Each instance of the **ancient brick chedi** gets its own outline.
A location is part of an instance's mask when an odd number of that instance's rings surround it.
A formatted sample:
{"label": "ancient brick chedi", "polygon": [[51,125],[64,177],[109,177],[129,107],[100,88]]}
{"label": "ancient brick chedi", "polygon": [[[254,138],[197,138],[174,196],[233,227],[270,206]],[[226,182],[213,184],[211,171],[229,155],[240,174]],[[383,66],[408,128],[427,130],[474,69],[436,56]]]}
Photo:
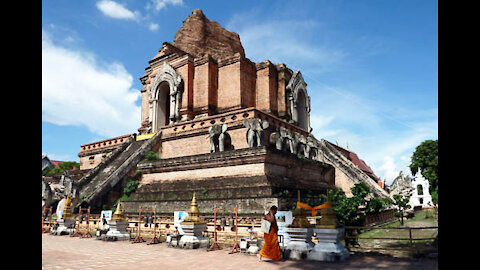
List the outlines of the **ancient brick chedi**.
{"label": "ancient brick chedi", "polygon": [[[80,194],[86,203],[99,206],[98,198],[105,197],[109,190],[122,182],[122,177],[134,171],[141,174],[139,186],[122,205],[125,213],[134,213],[140,208],[156,208],[157,212],[170,215],[175,211],[187,211],[194,191],[201,214],[213,213],[214,206],[228,208],[237,207],[241,214],[259,214],[273,205],[278,205],[281,210],[291,210],[295,207],[297,190],[304,196],[316,197],[327,189],[335,187],[335,170],[332,165],[322,162],[322,155],[319,151],[320,142],[311,135],[310,118],[310,98],[307,92],[307,86],[300,71],[293,71],[284,64],[275,64],[269,61],[254,63],[246,57],[239,35],[225,30],[217,23],[206,18],[201,10],[194,10],[177,32],[173,43],[165,42],[156,55],[149,61],[141,80],[141,123],[137,134],[127,136],[124,142],[103,159],[82,182],[84,186]],[[160,159],[156,161],[137,161],[149,149],[157,152]],[[90,150],[82,148],[81,159],[88,160]],[[95,149],[91,155],[103,152]]]}
{"label": "ancient brick chedi", "polygon": [[272,204],[281,205],[296,200],[287,194],[296,194],[297,189],[314,191],[319,193],[334,185],[334,171],[332,166],[309,159],[315,156],[315,145],[306,143],[310,139],[309,110],[309,97],[300,71],[294,72],[282,64],[275,65],[269,61],[255,63],[246,58],[239,36],[222,28],[218,23],[208,20],[201,10],[196,10],[185,20],[183,25],[177,32],[173,43],[165,42],[149,64],[141,81],[144,86],[142,90],[142,124],[139,134],[162,133],[161,146],[159,150],[160,161],[140,164],[136,167],[142,172],[142,182],[132,198],[138,202],[125,202],[125,209],[133,210],[141,205],[155,206],[166,211],[186,209],[192,192],[197,191],[200,211],[204,213],[212,212],[214,205],[232,207],[238,206],[240,211],[261,213]]}

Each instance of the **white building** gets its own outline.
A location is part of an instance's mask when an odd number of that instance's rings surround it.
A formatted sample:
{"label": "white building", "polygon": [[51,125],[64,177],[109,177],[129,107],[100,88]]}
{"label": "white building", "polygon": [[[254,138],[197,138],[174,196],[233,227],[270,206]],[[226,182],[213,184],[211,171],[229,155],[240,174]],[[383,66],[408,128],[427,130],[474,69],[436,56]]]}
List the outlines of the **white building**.
{"label": "white building", "polygon": [[421,173],[421,170],[419,169],[411,183],[412,184],[413,192],[410,198],[409,204],[413,207],[418,206],[422,206],[422,208],[427,207],[433,207],[433,204],[431,196],[429,192],[429,184],[428,180],[423,177]]}

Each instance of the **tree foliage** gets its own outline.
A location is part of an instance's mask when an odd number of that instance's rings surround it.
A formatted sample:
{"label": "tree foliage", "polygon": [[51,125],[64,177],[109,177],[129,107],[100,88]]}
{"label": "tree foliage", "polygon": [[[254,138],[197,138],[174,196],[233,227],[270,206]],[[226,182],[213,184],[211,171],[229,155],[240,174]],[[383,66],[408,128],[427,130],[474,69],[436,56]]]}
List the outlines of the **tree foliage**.
{"label": "tree foliage", "polygon": [[150,151],[145,154],[145,160],[150,161],[155,161],[159,160],[159,158],[158,153],[157,153],[153,151]]}
{"label": "tree foliage", "polygon": [[426,140],[416,147],[416,149],[411,158],[411,165],[409,166],[413,176],[418,172],[419,169],[421,169],[422,176],[429,181],[430,186],[429,190],[432,196],[432,200],[437,201],[438,197],[438,140]]}
{"label": "tree foliage", "polygon": [[396,207],[397,205],[398,213],[397,211],[398,214],[401,218],[401,225],[403,225],[403,218],[405,210],[406,210],[412,207],[408,204],[410,198],[402,195],[396,194],[394,194],[393,197],[393,203]]}
{"label": "tree foliage", "polygon": [[370,190],[368,186],[363,182],[360,182],[356,184],[351,189],[352,195],[353,193],[353,198],[358,201],[359,205],[362,205],[366,203],[366,198],[371,191]]}
{"label": "tree foliage", "polygon": [[[365,204],[367,195],[371,192],[368,187],[365,183],[361,182],[354,185],[351,189],[353,197],[347,197],[341,188],[337,188],[336,190],[330,190],[328,194],[331,203],[333,208],[336,213],[337,218],[340,223],[347,225],[360,225],[365,215],[358,209]],[[323,196],[322,200],[326,201],[326,195],[321,195]]]}
{"label": "tree foliage", "polygon": [[123,192],[122,196],[116,200],[110,210],[115,211],[118,203],[120,201],[127,201],[131,200],[130,195],[130,194],[136,190],[139,184],[139,181],[137,180],[131,179],[127,179]]}
{"label": "tree foliage", "polygon": [[80,163],[67,161],[68,162],[63,162],[58,164],[58,168],[54,165],[53,164],[46,168],[42,173],[42,175],[50,175],[58,173],[62,173],[66,171],[69,171],[75,168],[78,169],[80,169]]}
{"label": "tree foliage", "polygon": [[[347,197],[342,189],[338,188],[335,190],[329,190],[328,195],[333,208],[336,213],[337,218],[340,223],[349,226],[361,225],[366,214],[377,214],[383,211],[393,204],[391,198],[372,198],[367,200],[368,195],[371,194],[370,188],[363,182],[355,184],[351,189],[353,197]],[[321,195],[321,201],[326,201],[326,195]],[[361,210],[365,206],[365,211]]]}
{"label": "tree foliage", "polygon": [[393,201],[389,198],[371,198],[367,203],[366,210],[364,211],[368,214],[378,214],[386,209],[390,206],[392,205]]}
{"label": "tree foliage", "polygon": [[136,190],[139,183],[139,181],[137,180],[128,179],[128,180],[124,188],[123,193],[128,196],[134,191]]}

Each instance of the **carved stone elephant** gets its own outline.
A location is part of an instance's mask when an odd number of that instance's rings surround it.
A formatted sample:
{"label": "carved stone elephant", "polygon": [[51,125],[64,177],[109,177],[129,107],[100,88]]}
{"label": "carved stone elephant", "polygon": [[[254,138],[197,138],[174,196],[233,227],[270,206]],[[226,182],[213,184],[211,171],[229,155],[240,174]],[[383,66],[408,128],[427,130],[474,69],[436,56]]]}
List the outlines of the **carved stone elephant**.
{"label": "carved stone elephant", "polygon": [[53,193],[50,186],[46,181],[42,179],[42,207],[49,207],[52,202],[53,194]]}
{"label": "carved stone elephant", "polygon": [[247,126],[246,139],[249,146],[250,147],[264,146],[265,145],[264,136],[264,130],[268,128],[270,126],[269,125],[268,121],[264,120],[263,123],[261,120],[257,118],[252,118],[254,119],[244,119],[243,124],[246,128]]}
{"label": "carved stone elephant", "polygon": [[292,137],[293,138],[292,143],[292,149],[291,153],[295,154],[299,154],[306,157],[305,152],[306,138],[302,135],[296,132],[293,132]]}
{"label": "carved stone elephant", "polygon": [[276,149],[282,151],[289,152],[291,151],[290,136],[289,132],[286,128],[282,127],[278,127],[276,132],[273,132],[270,136],[270,142],[271,144],[275,144]]}
{"label": "carved stone elephant", "polygon": [[231,138],[229,134],[227,132],[228,126],[225,124],[221,125],[214,125],[210,127],[208,129],[210,141],[210,153],[216,152],[216,151],[217,146],[220,152],[231,149]]}
{"label": "carved stone elephant", "polygon": [[305,157],[312,159],[317,159],[318,151],[318,147],[314,138],[310,136],[309,135],[306,139],[305,153]]}

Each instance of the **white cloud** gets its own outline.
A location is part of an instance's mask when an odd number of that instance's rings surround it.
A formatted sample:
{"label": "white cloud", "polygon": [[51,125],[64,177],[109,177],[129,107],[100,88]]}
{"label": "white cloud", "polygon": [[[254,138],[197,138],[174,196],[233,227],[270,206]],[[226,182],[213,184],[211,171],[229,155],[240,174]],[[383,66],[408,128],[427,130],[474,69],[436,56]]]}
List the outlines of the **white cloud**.
{"label": "white cloud", "polygon": [[383,160],[383,164],[382,165],[378,167],[377,172],[378,173],[383,176],[382,179],[387,179],[392,180],[397,176],[399,171],[394,161],[394,158],[390,156],[385,156]]}
{"label": "white cloud", "polygon": [[260,62],[267,59],[275,63],[286,63],[287,66],[295,70],[301,66],[304,74],[307,69],[314,70],[316,74],[320,74],[333,71],[338,68],[345,58],[346,54],[343,50],[317,43],[312,43],[312,39],[324,26],[318,22],[306,19],[292,19],[284,18],[281,20],[265,20],[257,18],[255,14],[236,14],[231,19],[225,28],[239,34],[247,57],[256,62]]}
{"label": "white cloud", "polygon": [[60,125],[86,126],[90,131],[100,135],[109,137],[122,135],[135,132],[140,124],[140,107],[134,104],[140,96],[139,91],[131,88],[133,83],[133,76],[119,63],[104,63],[93,54],[85,51],[64,48],[53,43],[48,33],[42,30],[42,121]]}
{"label": "white cloud", "polygon": [[[350,150],[358,154],[373,170],[375,174],[390,184],[401,170],[405,175],[410,173],[408,166],[410,162],[410,158],[416,148],[423,140],[438,138],[438,110],[417,108],[411,109],[395,106],[390,109],[387,102],[376,102],[367,99],[367,96],[360,96],[348,90],[325,85],[310,76],[306,75],[305,79],[309,82],[309,93],[314,96],[312,100],[311,125],[316,138],[322,138],[334,143],[338,142],[341,147],[348,145]],[[313,86],[316,92],[311,91]]]}
{"label": "white cloud", "polygon": [[183,0],[150,0],[152,1],[147,4],[146,9],[148,10],[152,9],[156,11],[159,11],[164,8],[169,4],[175,6],[180,6],[184,5]]}
{"label": "white cloud", "polygon": [[159,25],[155,23],[151,23],[149,24],[149,28],[151,31],[155,31],[159,29]]}
{"label": "white cloud", "polygon": [[135,20],[139,15],[138,13],[130,11],[130,10],[126,8],[122,5],[114,1],[106,0],[102,0],[98,2],[97,1],[96,5],[99,10],[105,15],[116,19],[128,19]]}

